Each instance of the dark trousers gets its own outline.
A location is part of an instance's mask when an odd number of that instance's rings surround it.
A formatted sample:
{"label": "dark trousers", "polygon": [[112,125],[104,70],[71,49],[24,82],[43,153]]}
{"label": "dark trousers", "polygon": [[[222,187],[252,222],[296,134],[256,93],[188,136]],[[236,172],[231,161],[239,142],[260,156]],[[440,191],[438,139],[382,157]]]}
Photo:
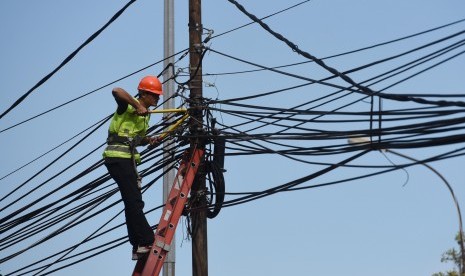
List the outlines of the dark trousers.
{"label": "dark trousers", "polygon": [[144,214],[143,210],[144,204],[141,192],[137,186],[137,177],[132,160],[124,158],[105,158],[105,164],[111,177],[114,179],[118,186],[124,203],[126,222],[129,240],[133,247],[140,245],[151,245],[154,241],[154,234]]}

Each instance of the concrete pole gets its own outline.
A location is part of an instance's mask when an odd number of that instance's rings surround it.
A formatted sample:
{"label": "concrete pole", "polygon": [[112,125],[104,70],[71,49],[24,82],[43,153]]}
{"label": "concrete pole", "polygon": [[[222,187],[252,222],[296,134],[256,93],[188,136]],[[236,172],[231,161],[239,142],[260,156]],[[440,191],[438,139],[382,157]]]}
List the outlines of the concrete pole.
{"label": "concrete pole", "polygon": [[[164,69],[170,63],[174,63],[174,57],[171,56],[174,54],[174,0],[165,0],[164,5]],[[175,251],[176,245],[175,243],[176,239],[174,235],[171,245],[171,250],[167,255],[163,267],[163,276],[175,276]],[[169,165],[164,168],[163,187],[163,202],[167,201],[169,193],[174,182],[175,175],[176,173],[174,169],[169,169]],[[163,92],[164,90],[164,98],[170,98],[174,93],[174,80],[170,80],[164,83]],[[166,141],[163,145],[164,152],[163,156],[165,160],[171,158],[174,150],[172,146],[169,146],[170,142]],[[175,101],[173,97],[164,103],[163,108],[166,109],[170,109],[175,108]],[[171,68],[163,73],[163,80],[165,81],[171,78],[173,70]]]}

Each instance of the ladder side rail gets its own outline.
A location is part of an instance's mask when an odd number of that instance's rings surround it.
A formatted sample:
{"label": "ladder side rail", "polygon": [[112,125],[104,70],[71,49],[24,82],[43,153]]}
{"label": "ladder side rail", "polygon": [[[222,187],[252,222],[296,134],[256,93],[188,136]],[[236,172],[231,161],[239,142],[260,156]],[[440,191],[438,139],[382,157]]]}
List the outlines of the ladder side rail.
{"label": "ladder side rail", "polygon": [[193,149],[192,157],[188,160],[187,151],[179,168],[167,201],[163,210],[157,230],[155,234],[155,240],[148,257],[138,260],[132,276],[155,276],[159,274],[162,268],[166,256],[169,251],[172,240],[187,199],[189,193],[193,183],[201,161],[203,156],[204,151],[199,149]]}

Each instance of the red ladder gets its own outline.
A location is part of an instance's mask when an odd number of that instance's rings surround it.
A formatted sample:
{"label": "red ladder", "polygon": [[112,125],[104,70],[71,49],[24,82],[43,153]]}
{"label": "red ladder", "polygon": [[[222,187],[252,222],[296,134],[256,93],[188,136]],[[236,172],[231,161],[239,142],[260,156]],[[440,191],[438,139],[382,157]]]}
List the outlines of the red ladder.
{"label": "red ladder", "polygon": [[155,235],[155,240],[147,257],[138,260],[133,272],[132,276],[158,276],[163,266],[164,261],[167,254],[170,250],[170,246],[177,226],[186,202],[188,193],[189,193],[199,166],[205,151],[198,149],[194,149],[192,156],[185,152],[169,195],[161,216]]}

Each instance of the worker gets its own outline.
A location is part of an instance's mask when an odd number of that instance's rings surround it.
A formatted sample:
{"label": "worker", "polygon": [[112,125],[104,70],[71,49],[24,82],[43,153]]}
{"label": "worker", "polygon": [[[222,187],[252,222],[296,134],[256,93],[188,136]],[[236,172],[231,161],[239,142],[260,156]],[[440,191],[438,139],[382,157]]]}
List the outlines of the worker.
{"label": "worker", "polygon": [[103,154],[104,159],[104,163],[107,168],[110,175],[118,185],[125,208],[125,213],[126,223],[129,241],[133,247],[132,252],[132,259],[136,260],[140,257],[149,252],[154,240],[154,234],[144,214],[143,209],[144,205],[140,188],[140,178],[135,165],[141,163],[140,154],[136,151],[136,146],[151,145],[158,142],[156,137],[152,137],[146,136],[150,117],[147,109],[152,106],[156,106],[162,93],[162,85],[158,78],[154,76],[147,76],[142,78],[138,86],[138,98],[134,98],[128,92],[123,89],[118,87],[113,89],[112,93],[117,104],[117,108],[110,123],[106,149]]}

